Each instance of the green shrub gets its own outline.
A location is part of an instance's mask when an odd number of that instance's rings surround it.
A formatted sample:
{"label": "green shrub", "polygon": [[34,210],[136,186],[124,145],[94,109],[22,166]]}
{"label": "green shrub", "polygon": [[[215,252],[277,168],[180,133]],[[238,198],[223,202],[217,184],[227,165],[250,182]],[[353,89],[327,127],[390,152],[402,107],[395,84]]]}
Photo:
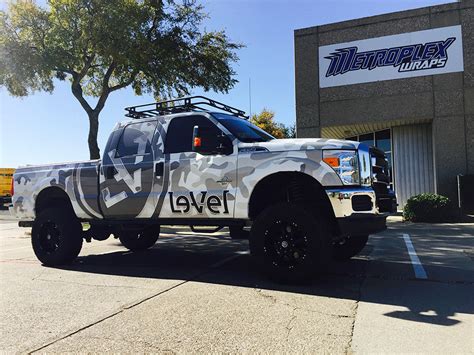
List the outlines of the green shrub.
{"label": "green shrub", "polygon": [[447,197],[440,195],[429,193],[423,193],[409,198],[403,210],[403,219],[414,222],[445,222],[450,220],[452,215],[451,201]]}

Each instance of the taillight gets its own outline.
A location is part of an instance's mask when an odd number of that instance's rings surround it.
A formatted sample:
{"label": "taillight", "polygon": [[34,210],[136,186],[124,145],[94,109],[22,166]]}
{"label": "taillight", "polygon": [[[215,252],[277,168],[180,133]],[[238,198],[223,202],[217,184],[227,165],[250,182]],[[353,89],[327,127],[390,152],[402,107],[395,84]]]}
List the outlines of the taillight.
{"label": "taillight", "polygon": [[10,193],[13,198],[14,192],[14,178],[12,177],[11,182],[11,184]]}

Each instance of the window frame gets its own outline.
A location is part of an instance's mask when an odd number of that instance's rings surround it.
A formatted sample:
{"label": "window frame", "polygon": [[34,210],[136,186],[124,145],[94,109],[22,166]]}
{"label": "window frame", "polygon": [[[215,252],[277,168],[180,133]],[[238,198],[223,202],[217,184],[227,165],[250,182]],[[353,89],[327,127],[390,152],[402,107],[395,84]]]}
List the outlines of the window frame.
{"label": "window frame", "polygon": [[230,144],[232,144],[232,140],[226,132],[215,122],[214,122],[212,118],[204,114],[200,114],[197,112],[192,113],[194,114],[188,115],[182,115],[171,118],[166,130],[166,136],[164,140],[164,145],[163,150],[164,154],[192,153],[199,154],[205,156],[210,155],[212,156],[217,155],[221,155],[218,153],[214,153],[204,154],[196,152],[192,150],[192,140],[190,140],[191,146],[191,150],[182,151],[176,152],[169,152],[167,144],[170,134],[170,130],[173,128],[172,123],[177,119],[192,119],[192,117],[200,117],[208,121],[210,125],[214,126],[218,132],[219,131],[222,134],[229,140]]}

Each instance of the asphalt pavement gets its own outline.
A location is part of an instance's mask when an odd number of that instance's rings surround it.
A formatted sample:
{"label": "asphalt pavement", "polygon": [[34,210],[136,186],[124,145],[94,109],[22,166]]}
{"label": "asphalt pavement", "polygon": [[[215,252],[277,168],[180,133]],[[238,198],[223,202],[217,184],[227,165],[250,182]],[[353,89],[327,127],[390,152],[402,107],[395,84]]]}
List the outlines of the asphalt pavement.
{"label": "asphalt pavement", "polygon": [[370,237],[368,244],[361,254],[349,261],[331,264],[329,272],[308,286],[280,285],[269,281],[254,268],[248,254],[248,242],[231,240],[225,230],[219,233],[197,235],[182,227],[163,227],[160,241],[149,251],[138,253],[130,253],[113,238],[100,242],[85,243],[80,256],[74,264],[65,268],[46,268],[37,261],[31,249],[29,230],[18,226],[3,213],[0,217],[0,350],[10,352],[254,352],[397,353],[474,353],[474,224],[408,224],[392,217],[387,231]]}

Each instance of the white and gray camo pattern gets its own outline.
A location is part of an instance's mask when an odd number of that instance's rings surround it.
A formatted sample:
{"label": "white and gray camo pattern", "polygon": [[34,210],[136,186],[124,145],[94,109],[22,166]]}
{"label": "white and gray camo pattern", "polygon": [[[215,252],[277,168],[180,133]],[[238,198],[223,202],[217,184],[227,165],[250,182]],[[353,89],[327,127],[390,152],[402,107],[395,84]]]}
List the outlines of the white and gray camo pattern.
{"label": "white and gray camo pattern", "polygon": [[[209,113],[198,113],[207,117],[230,138],[233,144],[233,153],[229,155],[203,155],[193,152],[166,154],[164,148],[169,123],[175,116],[190,115],[197,113],[182,113],[145,120],[136,120],[118,124],[108,142],[114,142],[114,134],[118,134],[131,122],[143,124],[143,136],[139,137],[137,154],[148,145],[152,146],[149,164],[141,158],[145,154],[139,154],[130,161],[117,157],[114,147],[107,146],[103,163],[109,160],[117,172],[112,183],[106,183],[102,169],[98,169],[101,161],[91,161],[19,168],[14,175],[15,193],[13,197],[13,210],[16,216],[22,219],[34,219],[36,197],[45,188],[55,186],[66,192],[70,199],[75,213],[80,218],[86,220],[108,217],[107,211],[120,211],[129,208],[131,199],[139,196],[143,202],[134,206],[133,218],[202,218],[206,219],[225,218],[247,219],[249,199],[257,183],[269,175],[280,172],[297,172],[311,176],[323,186],[342,186],[342,182],[333,169],[322,161],[322,149],[358,149],[358,143],[340,140],[316,139],[292,139],[274,140],[262,143],[241,143]],[[164,174],[156,177],[154,170],[157,163],[164,163]],[[112,189],[118,182],[125,183],[123,187]],[[254,151],[257,146],[263,151]],[[144,182],[152,179],[148,185]]]}

